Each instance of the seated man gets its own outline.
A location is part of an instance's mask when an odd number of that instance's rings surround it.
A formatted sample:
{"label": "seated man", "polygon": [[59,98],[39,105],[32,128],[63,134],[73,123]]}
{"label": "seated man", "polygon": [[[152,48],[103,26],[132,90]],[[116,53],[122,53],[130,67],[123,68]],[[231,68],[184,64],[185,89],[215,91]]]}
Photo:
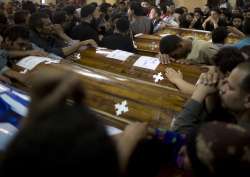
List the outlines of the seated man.
{"label": "seated man", "polygon": [[[212,73],[203,74],[201,82],[197,86],[190,100],[186,104],[183,111],[173,120],[172,129],[179,132],[186,133],[190,131],[195,127],[205,121],[211,120],[211,117],[216,120],[231,122],[236,123],[248,129],[250,128],[250,123],[249,119],[250,113],[250,62],[245,62],[238,65],[231,73],[228,78],[223,80],[223,82],[219,84],[219,81],[216,73],[210,74]],[[209,96],[214,94],[213,100]],[[225,118],[224,120],[220,118]]]}
{"label": "seated man", "polygon": [[102,41],[101,45],[110,49],[118,49],[130,52],[134,52],[135,51],[132,40],[130,36],[129,29],[129,21],[125,18],[121,18],[117,20],[115,26],[114,34],[107,36],[104,37]]}
{"label": "seated man", "polygon": [[170,62],[172,60],[178,60],[190,63],[207,64],[213,64],[212,60],[213,56],[217,53],[218,49],[219,48],[215,46],[210,42],[205,41],[201,40],[197,40],[192,38],[185,39],[175,35],[169,35],[164,37],[163,37],[160,42],[160,50],[161,54],[160,57],[161,63],[166,64]]}
{"label": "seated man", "polygon": [[84,41],[71,43],[72,41],[63,31],[63,29],[55,25],[54,26],[46,13],[39,12],[32,14],[32,15],[29,22],[30,28],[31,29],[30,34],[30,41],[37,45],[39,47],[43,49],[47,52],[53,53],[61,57],[64,57],[69,55],[78,50],[81,46],[89,44],[96,46],[96,43],[93,41]]}

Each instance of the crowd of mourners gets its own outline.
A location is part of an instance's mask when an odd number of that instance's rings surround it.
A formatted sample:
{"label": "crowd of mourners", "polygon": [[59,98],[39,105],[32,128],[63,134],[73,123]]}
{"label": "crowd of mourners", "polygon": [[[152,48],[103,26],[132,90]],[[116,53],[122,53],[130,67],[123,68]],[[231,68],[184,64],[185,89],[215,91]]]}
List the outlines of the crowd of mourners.
{"label": "crowd of mourners", "polygon": [[[12,1],[0,4],[0,83],[10,84],[14,82],[29,82],[31,99],[28,115],[20,121],[17,132],[6,143],[1,140],[2,134],[8,134],[0,127],[0,176],[4,177],[17,175],[22,176],[68,176],[79,175],[95,177],[105,176],[112,177],[126,176],[131,177],[172,177],[174,170],[182,170],[182,176],[211,177],[250,177],[250,41],[250,4],[243,0],[233,5],[226,0],[220,0],[217,4],[209,2],[203,7],[197,7],[191,12],[185,7],[179,7],[171,0],[160,1],[156,6],[148,1],[130,0],[118,0],[115,4],[103,3],[78,4],[73,1],[63,0],[56,4],[42,5],[27,1]],[[163,64],[176,63],[188,65],[201,64],[209,71],[202,74],[195,85],[186,81],[181,72],[166,66],[165,76],[171,82],[182,92],[190,96],[190,98],[179,113],[174,117],[169,130],[157,129],[149,123],[133,123],[125,128],[122,133],[112,136],[107,133],[106,127],[96,114],[92,112],[81,98],[85,98],[85,93],[80,80],[74,73],[67,73],[47,67],[38,68],[28,78],[13,68],[18,61],[29,56],[46,57],[57,60],[63,59],[80,50],[83,46],[104,47],[111,49],[118,49],[130,52],[137,52],[132,39],[137,34],[153,34],[167,27],[184,28],[211,31],[212,41],[197,40],[195,36],[181,37],[177,35],[168,35],[161,38],[159,46],[160,52],[157,56]],[[240,40],[230,45],[225,42],[228,36],[236,37]],[[5,120],[2,115],[9,116],[0,111],[0,120]]]}

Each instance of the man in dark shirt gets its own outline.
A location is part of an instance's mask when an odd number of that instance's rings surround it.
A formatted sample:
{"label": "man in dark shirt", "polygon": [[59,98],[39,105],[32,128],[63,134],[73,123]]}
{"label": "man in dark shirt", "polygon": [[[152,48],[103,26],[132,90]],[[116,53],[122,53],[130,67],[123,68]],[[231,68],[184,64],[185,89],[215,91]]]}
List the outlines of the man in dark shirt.
{"label": "man in dark shirt", "polygon": [[72,32],[71,33],[72,38],[78,40],[85,40],[92,39],[99,43],[99,36],[97,30],[93,27],[92,23],[94,20],[93,14],[94,14],[96,10],[99,10],[92,4],[88,4],[90,5],[85,5],[81,10],[81,23],[73,28]]}
{"label": "man in dark shirt", "polygon": [[80,48],[81,46],[89,44],[96,46],[96,45],[94,41],[80,41],[82,42],[77,41],[73,42],[71,38],[70,38],[64,33],[62,28],[58,28],[58,26],[54,25],[49,18],[49,16],[45,13],[40,12],[32,14],[29,23],[31,29],[30,34],[30,41],[37,45],[39,47],[43,49],[47,52],[53,53],[61,57],[63,57],[67,56],[71,54]]}
{"label": "man in dark shirt", "polygon": [[130,52],[134,52],[135,51],[132,40],[129,34],[129,21],[125,18],[121,18],[119,19],[118,19],[115,25],[115,29],[114,34],[104,37],[101,43],[101,45],[110,49],[118,49]]}

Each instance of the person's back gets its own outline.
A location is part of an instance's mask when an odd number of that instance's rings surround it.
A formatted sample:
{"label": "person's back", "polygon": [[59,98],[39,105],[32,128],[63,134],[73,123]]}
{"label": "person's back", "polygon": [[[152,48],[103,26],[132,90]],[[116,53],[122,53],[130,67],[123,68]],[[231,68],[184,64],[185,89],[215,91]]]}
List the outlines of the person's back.
{"label": "person's back", "polygon": [[146,16],[144,16],[144,12],[142,7],[141,7],[140,3],[134,2],[132,2],[129,7],[128,13],[129,19],[130,17],[130,22],[132,33],[135,34],[143,33],[144,34],[151,34],[153,30],[153,26],[150,19]]}
{"label": "person's back", "polygon": [[135,50],[133,46],[133,44],[131,38],[130,39],[129,35],[125,36],[120,34],[113,34],[108,36],[107,36],[103,38],[102,43],[102,45],[110,49],[116,50],[117,49],[126,51],[130,52],[134,52]]}
{"label": "person's back", "polygon": [[129,22],[127,19],[121,18],[119,19],[118,19],[115,25],[115,33],[111,35],[107,36],[104,37],[102,41],[102,45],[110,49],[117,49],[124,50],[129,52],[133,52],[135,51],[132,40],[129,34]]}
{"label": "person's back", "polygon": [[192,49],[190,53],[188,55],[186,59],[191,61],[195,63],[211,64],[213,63],[212,60],[213,56],[218,52],[219,48],[215,46],[210,42],[205,41],[203,40],[199,40],[193,39],[192,45]]}
{"label": "person's back", "polygon": [[148,17],[144,16],[141,16],[137,17],[133,22],[132,20],[131,27],[133,34],[137,34],[141,33],[146,34],[151,34],[152,32],[152,25],[151,21]]}

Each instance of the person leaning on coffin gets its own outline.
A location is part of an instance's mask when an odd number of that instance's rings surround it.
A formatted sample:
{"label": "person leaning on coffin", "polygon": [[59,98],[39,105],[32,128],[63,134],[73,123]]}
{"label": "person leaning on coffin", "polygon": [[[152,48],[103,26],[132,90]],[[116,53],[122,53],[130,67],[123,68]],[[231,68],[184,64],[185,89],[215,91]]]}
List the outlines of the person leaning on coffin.
{"label": "person leaning on coffin", "polygon": [[[232,47],[224,47],[219,50],[219,52],[214,56],[213,60],[214,62],[214,66],[203,66],[209,68],[209,72],[216,72],[219,74],[220,78],[224,78],[228,76],[233,69],[239,64],[247,60],[248,56],[244,57],[239,49]],[[194,91],[195,89],[195,85],[185,80],[184,81],[183,75],[181,71],[177,71],[172,68],[167,67],[165,71],[165,75],[169,81],[175,85],[182,93],[189,94],[191,95]]]}
{"label": "person leaning on coffin", "polygon": [[213,57],[217,52],[219,48],[211,43],[206,41],[193,39],[194,38],[189,38],[185,39],[180,37],[176,35],[170,35],[163,37],[160,41],[160,53],[159,57],[162,64],[167,64],[171,62],[171,61],[175,61],[181,63],[190,63],[203,64],[207,64],[209,65],[213,63],[211,61]]}
{"label": "person leaning on coffin", "polygon": [[30,28],[30,41],[32,42],[47,52],[53,53],[61,57],[64,57],[69,55],[76,51],[82,46],[89,44],[96,46],[96,43],[92,40],[88,40],[79,42],[79,41],[72,42],[72,39],[70,38],[64,33],[62,28],[58,25],[54,25],[47,14],[42,12],[38,12],[31,15],[29,22]]}

